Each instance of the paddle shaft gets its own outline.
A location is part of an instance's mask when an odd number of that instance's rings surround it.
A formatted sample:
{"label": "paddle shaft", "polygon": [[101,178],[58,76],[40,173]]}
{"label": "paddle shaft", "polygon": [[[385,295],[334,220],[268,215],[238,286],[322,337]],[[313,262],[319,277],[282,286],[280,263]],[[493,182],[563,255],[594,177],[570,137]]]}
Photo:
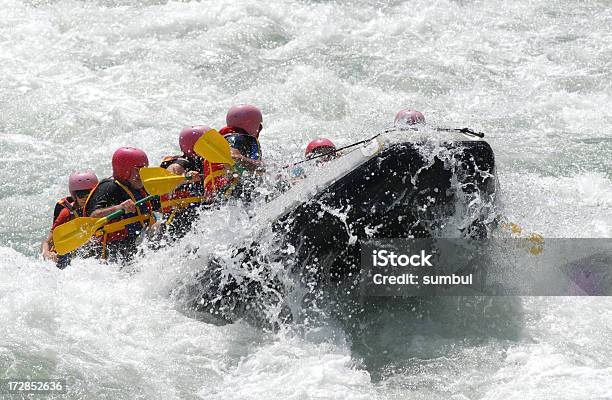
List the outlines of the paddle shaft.
{"label": "paddle shaft", "polygon": [[[437,127],[439,128],[434,128],[435,131],[442,132],[459,132],[465,134],[472,135],[480,138],[484,138],[484,133],[475,131],[470,128],[441,128]],[[415,127],[409,127],[401,129],[406,130],[418,131],[419,129]],[[392,128],[384,131],[383,133],[388,133],[392,132],[397,131],[397,128]]]}
{"label": "paddle shaft", "polygon": [[484,133],[480,132],[473,131],[472,129],[465,127],[467,128],[438,128],[434,129],[437,131],[452,132],[458,132],[475,136],[480,138],[484,138]]}

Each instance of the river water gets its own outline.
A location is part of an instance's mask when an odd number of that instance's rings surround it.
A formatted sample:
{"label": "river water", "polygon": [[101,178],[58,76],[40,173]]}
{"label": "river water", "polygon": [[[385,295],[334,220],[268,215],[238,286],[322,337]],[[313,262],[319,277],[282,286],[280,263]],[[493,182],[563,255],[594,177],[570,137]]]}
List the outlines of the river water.
{"label": "river water", "polygon": [[4,161],[0,180],[0,377],[68,377],[68,393],[55,398],[86,399],[516,399],[612,399],[612,302],[611,298],[529,297],[493,301],[473,316],[452,299],[428,306],[425,315],[395,304],[373,313],[363,333],[350,332],[338,321],[306,327],[288,325],[274,333],[240,322],[222,326],[186,316],[174,294],[175,284],[203,266],[200,257],[217,252],[257,231],[239,209],[226,209],[202,218],[195,232],[175,247],[142,256],[128,272],[90,260],[79,260],[63,272],[38,257],[40,241],[49,229],[53,203],[65,195],[68,175],[76,169],[92,168],[102,177],[110,175],[110,157],[117,146],[130,145],[144,148],[153,162],[177,151],[176,136],[181,127],[198,123],[222,128],[226,109],[239,102],[255,103],[263,110],[265,128],[260,137],[266,159],[281,162],[299,159],[307,141],[317,136],[329,136],[340,146],[362,139],[391,125],[396,110],[409,107],[423,111],[430,126],[470,127],[483,132],[496,153],[504,216],[526,229],[548,237],[612,237],[612,4],[608,1],[337,1],[142,1],[0,0],[0,156]]}

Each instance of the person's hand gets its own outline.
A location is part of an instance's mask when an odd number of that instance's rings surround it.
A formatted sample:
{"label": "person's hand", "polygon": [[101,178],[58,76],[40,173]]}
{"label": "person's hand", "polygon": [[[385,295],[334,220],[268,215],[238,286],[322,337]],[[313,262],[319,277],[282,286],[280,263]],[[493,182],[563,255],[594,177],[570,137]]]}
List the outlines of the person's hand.
{"label": "person's hand", "polygon": [[196,171],[190,171],[185,174],[185,177],[189,177],[190,182],[198,182],[202,180],[200,173]]}
{"label": "person's hand", "polygon": [[232,159],[234,159],[236,161],[240,161],[244,159],[245,158],[240,152],[240,151],[234,148],[230,148],[230,152]]}
{"label": "person's hand", "polygon": [[52,261],[53,262],[57,262],[59,257],[58,254],[52,251],[46,250],[47,251],[43,251],[42,255],[44,260]]}
{"label": "person's hand", "polygon": [[241,166],[247,170],[251,172],[260,171],[264,171],[264,167],[263,163],[259,160],[254,160],[241,154],[237,149],[230,148],[231,153],[231,157]]}
{"label": "person's hand", "polygon": [[159,222],[155,222],[155,223],[149,226],[146,231],[147,235],[148,238],[152,240],[156,240],[160,239],[162,234],[164,233],[165,226],[166,225]]}
{"label": "person's hand", "polygon": [[134,202],[130,199],[128,199],[120,204],[119,207],[119,208],[123,210],[127,213],[131,213],[136,212],[136,207]]}

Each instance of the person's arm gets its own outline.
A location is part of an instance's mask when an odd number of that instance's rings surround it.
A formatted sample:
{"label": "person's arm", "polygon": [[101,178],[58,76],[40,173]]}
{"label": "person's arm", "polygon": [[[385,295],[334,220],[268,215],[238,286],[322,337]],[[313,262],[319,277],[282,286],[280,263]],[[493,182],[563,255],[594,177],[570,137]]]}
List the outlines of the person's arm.
{"label": "person's arm", "polygon": [[260,160],[254,160],[250,158],[243,156],[240,151],[234,148],[230,148],[232,159],[244,167],[251,172],[258,170],[263,170],[263,162]]}
{"label": "person's arm", "polygon": [[59,261],[58,260],[58,255],[56,252],[52,251],[53,242],[52,231],[49,231],[47,238],[42,242],[41,249],[43,259],[55,262]]}
{"label": "person's arm", "polygon": [[111,214],[119,210],[123,209],[127,213],[136,212],[136,207],[134,202],[130,198],[117,205],[104,208],[98,209],[92,212],[89,216],[93,218],[101,218]]}

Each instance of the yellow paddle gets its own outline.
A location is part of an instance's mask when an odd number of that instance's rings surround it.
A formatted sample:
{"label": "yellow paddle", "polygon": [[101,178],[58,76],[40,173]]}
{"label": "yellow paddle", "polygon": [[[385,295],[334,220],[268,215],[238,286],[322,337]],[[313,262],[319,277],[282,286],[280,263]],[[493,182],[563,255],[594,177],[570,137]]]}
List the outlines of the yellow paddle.
{"label": "yellow paddle", "polygon": [[233,166],[235,163],[231,156],[230,146],[226,139],[217,131],[215,129],[211,129],[204,133],[197,141],[194,146],[194,151],[199,155],[212,163],[221,163]]}
{"label": "yellow paddle", "polygon": [[140,176],[147,193],[155,195],[163,195],[174,191],[176,187],[188,180],[190,180],[190,177],[185,177],[181,175],[177,175],[161,167],[145,167],[140,169]]}
{"label": "yellow paddle", "polygon": [[[118,210],[104,217],[100,218],[82,217],[76,218],[53,229],[53,242],[56,252],[60,255],[64,255],[75,250],[87,242],[96,231],[110,221],[124,214],[125,210]],[[135,205],[137,206],[156,197],[155,195],[150,195],[136,202]]]}

